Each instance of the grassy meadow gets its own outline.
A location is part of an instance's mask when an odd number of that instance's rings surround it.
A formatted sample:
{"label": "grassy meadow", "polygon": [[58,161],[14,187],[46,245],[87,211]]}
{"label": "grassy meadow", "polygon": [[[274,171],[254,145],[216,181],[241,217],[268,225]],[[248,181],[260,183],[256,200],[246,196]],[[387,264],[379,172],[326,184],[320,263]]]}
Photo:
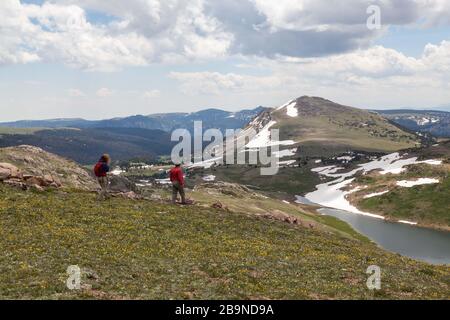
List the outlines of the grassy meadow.
{"label": "grassy meadow", "polygon": [[[302,227],[228,210],[213,209],[200,200],[196,206],[175,206],[162,201],[131,200],[120,198],[112,198],[104,202],[97,202],[95,193],[68,191],[27,192],[0,185],[0,299],[264,299],[435,299],[449,299],[449,267],[431,265],[383,251],[370,242],[341,234],[347,229],[334,220],[315,222],[328,228]],[[382,268],[382,290],[371,291],[366,288],[366,268],[374,263]],[[69,265],[77,265],[83,270],[82,290],[73,291],[66,289],[67,269]]]}

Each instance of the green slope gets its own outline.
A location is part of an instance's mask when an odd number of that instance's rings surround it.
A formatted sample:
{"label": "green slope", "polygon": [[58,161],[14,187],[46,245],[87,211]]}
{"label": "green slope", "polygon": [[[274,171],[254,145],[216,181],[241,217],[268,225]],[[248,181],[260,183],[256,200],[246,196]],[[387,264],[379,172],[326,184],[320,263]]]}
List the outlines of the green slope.
{"label": "green slope", "polygon": [[312,97],[301,97],[296,100],[295,107],[298,111],[298,116],[294,117],[288,116],[286,108],[273,111],[270,116],[278,123],[272,128],[279,128],[281,140],[293,140],[300,143],[300,153],[303,145],[310,155],[321,155],[328,150],[321,150],[323,145],[328,149],[333,148],[336,153],[351,149],[355,150],[388,152],[413,147],[420,143],[418,137],[397,127],[384,118],[368,111],[341,105],[322,98]]}
{"label": "green slope", "polygon": [[[197,206],[179,207],[157,202],[126,200],[118,197],[101,203],[95,202],[95,194],[79,192],[53,192],[37,193],[20,191],[0,186],[0,298],[49,298],[54,299],[71,298],[100,298],[175,299],[180,298],[211,299],[238,298],[308,299],[327,298],[349,299],[394,298],[448,298],[450,268],[433,266],[382,251],[373,244],[314,229],[293,226],[284,223],[226,211]],[[66,272],[68,265],[79,265],[84,271],[83,291],[70,291],[65,288]],[[382,290],[375,292],[366,289],[366,268],[374,263],[382,268]]]}
{"label": "green slope", "polygon": [[[408,167],[407,172],[399,175],[387,175],[383,176],[376,173],[360,177],[354,183],[361,186],[367,186],[369,187],[352,195],[351,200],[357,207],[368,212],[380,214],[396,220],[405,220],[417,222],[422,225],[435,227],[445,229],[450,229],[450,165],[446,164],[439,166],[417,165]],[[420,178],[433,178],[438,179],[441,183],[425,185],[421,185],[410,188],[396,186],[396,182],[401,180],[414,181]],[[379,192],[386,191],[390,191],[382,195],[366,199],[364,199],[364,195]]]}

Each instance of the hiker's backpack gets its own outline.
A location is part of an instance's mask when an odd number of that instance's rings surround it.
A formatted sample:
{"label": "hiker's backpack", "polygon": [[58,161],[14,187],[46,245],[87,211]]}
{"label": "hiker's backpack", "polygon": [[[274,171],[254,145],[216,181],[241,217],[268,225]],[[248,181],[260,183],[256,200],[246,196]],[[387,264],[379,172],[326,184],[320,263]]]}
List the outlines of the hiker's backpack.
{"label": "hiker's backpack", "polygon": [[96,177],[100,177],[104,176],[105,172],[103,170],[103,164],[102,162],[98,162],[95,166],[94,168],[94,172]]}

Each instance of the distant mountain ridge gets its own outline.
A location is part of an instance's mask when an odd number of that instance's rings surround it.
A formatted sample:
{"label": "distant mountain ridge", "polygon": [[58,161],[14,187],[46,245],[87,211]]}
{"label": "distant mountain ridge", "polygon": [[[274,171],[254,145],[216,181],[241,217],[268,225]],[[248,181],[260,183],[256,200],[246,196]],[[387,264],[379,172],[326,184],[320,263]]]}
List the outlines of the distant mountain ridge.
{"label": "distant mountain ridge", "polygon": [[99,157],[102,153],[109,153],[114,160],[127,160],[135,158],[145,160],[153,160],[157,158],[161,155],[169,155],[175,142],[171,142],[169,133],[161,130],[152,130],[137,128],[85,128],[81,129],[65,128],[56,128],[54,129],[45,129],[39,130],[31,134],[4,134],[0,135],[0,147],[8,147],[20,145],[31,145],[39,147],[48,152],[54,153],[60,156],[72,159],[82,164],[91,164],[97,161]]}
{"label": "distant mountain ridge", "polygon": [[[208,109],[192,113],[179,113],[155,114],[146,116],[140,115],[102,120],[92,121],[77,118],[73,119],[28,120],[5,123],[0,123],[0,127],[8,130],[0,130],[0,147],[16,146],[24,144],[36,146],[48,151],[74,160],[83,164],[90,164],[96,161],[100,153],[108,153],[116,160],[128,160],[132,159],[153,160],[162,155],[169,155],[175,143],[171,141],[170,132],[175,129],[186,129],[192,132],[194,127],[194,121],[202,121],[204,130],[215,128],[225,131],[225,129],[238,129],[243,127],[265,109],[261,106],[252,110],[244,110],[236,112],[230,112],[217,109]],[[34,128],[32,131],[27,128]]]}
{"label": "distant mountain ridge", "polygon": [[435,110],[415,110],[400,109],[396,110],[374,110],[374,111],[392,121],[410,130],[423,133],[429,133],[437,137],[450,137],[450,112]]}
{"label": "distant mountain ridge", "polygon": [[203,129],[216,128],[221,130],[230,129],[236,129],[244,126],[266,108],[260,106],[254,109],[231,112],[218,109],[208,109],[191,113],[163,113],[147,115],[135,115],[127,117],[101,120],[87,120],[78,118],[70,119],[29,120],[24,120],[12,122],[0,123],[0,127],[25,128],[62,128],[66,127],[81,128],[136,128],[152,130],[160,130],[170,132],[177,128],[186,129],[192,131],[194,121],[203,121]]}
{"label": "distant mountain ridge", "polygon": [[[277,108],[258,108],[233,112],[216,109],[208,109],[192,113],[162,113],[145,116],[141,115],[94,121],[79,119],[61,119],[0,123],[0,127],[8,127],[0,138],[0,146],[12,146],[20,144],[36,145],[48,151],[71,158],[82,163],[92,163],[99,152],[110,152],[115,159],[124,160],[141,157],[147,159],[170,154],[173,144],[170,140],[170,131],[180,128],[193,131],[194,121],[202,121],[204,130],[215,128],[222,130],[229,129],[252,128],[261,133],[254,140],[248,144],[248,148],[256,148],[266,145],[265,137],[270,135],[269,129],[280,129],[280,138],[283,149],[287,148],[297,150],[297,156],[331,156],[349,151],[388,152],[417,147],[425,141],[425,137],[421,137],[412,130],[376,112],[342,105],[323,98],[303,96],[292,100]],[[29,127],[40,129],[25,133],[19,131]]]}

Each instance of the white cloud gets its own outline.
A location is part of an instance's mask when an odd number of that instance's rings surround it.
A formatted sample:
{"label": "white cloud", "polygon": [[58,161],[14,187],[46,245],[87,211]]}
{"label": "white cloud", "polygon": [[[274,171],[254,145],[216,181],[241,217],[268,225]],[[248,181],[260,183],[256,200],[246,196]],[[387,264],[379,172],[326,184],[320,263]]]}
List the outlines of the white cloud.
{"label": "white cloud", "polygon": [[[0,62],[5,64],[34,62],[39,60],[61,62],[71,66],[87,70],[112,71],[125,66],[141,66],[160,61],[178,61],[182,59],[212,58],[226,55],[232,36],[222,31],[216,20],[203,14],[202,0],[192,1],[175,0],[167,1],[134,1],[130,3],[122,1],[84,1],[46,2],[42,5],[21,4],[18,0],[2,0],[0,4],[0,36],[2,40],[0,47]],[[117,20],[106,24],[95,24],[87,21],[85,8],[98,8],[107,14],[117,15]]]}
{"label": "white cloud", "polygon": [[[243,94],[255,95],[270,107],[269,100],[278,103],[306,94],[326,97],[362,107],[401,106],[429,107],[443,104],[450,100],[448,85],[450,81],[450,41],[444,41],[438,45],[427,45],[422,56],[418,58],[409,57],[394,50],[378,46],[345,54],[316,58],[285,58],[277,60],[262,58],[256,59],[254,67],[258,70],[271,70],[272,74],[267,76],[257,76],[232,73],[224,74],[213,72],[172,73],[170,77],[179,81],[182,92],[194,95],[201,94],[210,94],[224,96]],[[253,65],[246,65],[248,69]]]}
{"label": "white cloud", "polygon": [[113,96],[113,91],[109,90],[111,89],[105,88],[100,88],[96,93],[97,97],[103,98],[110,97],[112,94]]}
{"label": "white cloud", "polygon": [[[374,3],[382,8],[382,25],[413,25],[424,27],[450,23],[450,5],[448,0],[349,0],[344,4],[339,0],[166,0],[57,0],[50,0],[41,5],[24,4],[17,0],[1,0],[0,5],[0,64],[30,63],[39,61],[61,62],[73,67],[89,70],[112,71],[128,66],[144,66],[153,63],[168,62],[168,63],[220,58],[236,54],[253,55],[273,58],[279,55],[293,57],[311,57],[331,55],[369,47],[372,40],[380,36],[383,31],[369,31],[365,25],[367,19],[366,8]],[[106,23],[87,19],[87,10],[93,10],[110,18]]]}
{"label": "white cloud", "polygon": [[143,98],[147,99],[151,99],[156,98],[160,96],[160,91],[155,89],[151,90],[149,90],[145,92],[144,91]]}
{"label": "white cloud", "polygon": [[78,89],[76,89],[72,88],[68,90],[68,93],[70,97],[84,97],[87,95],[84,92]]}
{"label": "white cloud", "polygon": [[422,14],[423,18],[422,24],[426,27],[448,25],[450,25],[450,2],[447,0],[417,0],[419,6],[419,10]]}
{"label": "white cloud", "polygon": [[[217,72],[195,72],[187,73],[173,72],[168,76],[171,78],[181,82],[181,89],[183,93],[193,95],[199,94],[214,95],[224,95],[228,93],[246,93],[251,94],[261,90],[278,88],[285,82],[289,80],[288,77],[279,75],[275,76],[260,77],[256,76],[235,74],[235,73],[222,74]],[[291,80],[296,79],[291,76]]]}

